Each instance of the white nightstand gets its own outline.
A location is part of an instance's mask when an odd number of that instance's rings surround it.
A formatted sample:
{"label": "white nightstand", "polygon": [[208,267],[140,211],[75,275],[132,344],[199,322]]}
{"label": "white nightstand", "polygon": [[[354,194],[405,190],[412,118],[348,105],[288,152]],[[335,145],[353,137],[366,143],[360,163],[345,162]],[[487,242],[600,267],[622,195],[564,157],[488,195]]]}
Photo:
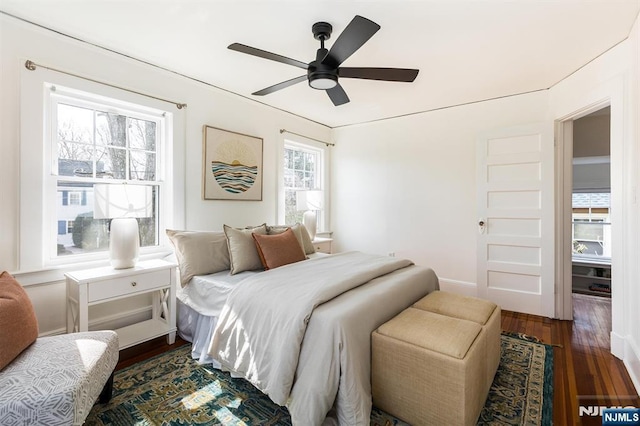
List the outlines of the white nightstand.
{"label": "white nightstand", "polygon": [[332,252],[332,238],[328,238],[316,237],[312,242],[316,252],[331,254]]}
{"label": "white nightstand", "polygon": [[176,323],[176,264],[158,259],[140,262],[133,268],[115,270],[111,266],[71,272],[65,274],[67,291],[67,332],[87,331],[89,322],[88,311],[90,306],[146,293],[152,293],[152,318],[144,321],[115,330],[119,337],[120,350],[166,334],[169,345],[175,343]]}

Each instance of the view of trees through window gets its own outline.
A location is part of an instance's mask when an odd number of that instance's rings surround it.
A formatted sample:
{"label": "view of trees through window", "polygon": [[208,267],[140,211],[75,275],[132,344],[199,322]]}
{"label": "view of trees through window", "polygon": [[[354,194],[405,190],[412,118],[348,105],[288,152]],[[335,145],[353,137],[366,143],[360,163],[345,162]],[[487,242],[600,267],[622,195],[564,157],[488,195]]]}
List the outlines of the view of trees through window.
{"label": "view of trees through window", "polygon": [[295,145],[285,144],[284,155],[284,176],[285,198],[285,224],[292,224],[301,222],[304,211],[298,211],[296,204],[296,192],[302,190],[320,189],[321,185],[322,155],[322,151]]}
{"label": "view of trees through window", "polygon": [[138,184],[147,182],[151,187],[154,201],[153,214],[151,218],[139,218],[141,246],[158,245],[157,212],[158,188],[157,181],[159,131],[160,117],[144,117],[140,114],[116,110],[111,106],[92,105],[64,97],[54,98],[53,104],[55,116],[53,133],[55,137],[55,166],[57,170],[57,255],[79,254],[108,248],[109,219],[93,219],[94,203],[93,184],[106,183],[120,184],[133,181]]}

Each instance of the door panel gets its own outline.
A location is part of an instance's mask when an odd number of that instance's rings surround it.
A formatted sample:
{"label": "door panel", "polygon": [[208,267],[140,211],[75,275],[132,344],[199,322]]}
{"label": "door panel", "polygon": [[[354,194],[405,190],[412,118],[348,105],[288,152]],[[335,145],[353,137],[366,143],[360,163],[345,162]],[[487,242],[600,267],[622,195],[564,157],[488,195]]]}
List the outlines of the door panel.
{"label": "door panel", "polygon": [[500,130],[483,136],[478,140],[478,207],[479,219],[478,254],[478,295],[500,304],[503,309],[546,316],[554,316],[553,249],[553,169],[554,153],[552,133],[549,125],[537,124]]}

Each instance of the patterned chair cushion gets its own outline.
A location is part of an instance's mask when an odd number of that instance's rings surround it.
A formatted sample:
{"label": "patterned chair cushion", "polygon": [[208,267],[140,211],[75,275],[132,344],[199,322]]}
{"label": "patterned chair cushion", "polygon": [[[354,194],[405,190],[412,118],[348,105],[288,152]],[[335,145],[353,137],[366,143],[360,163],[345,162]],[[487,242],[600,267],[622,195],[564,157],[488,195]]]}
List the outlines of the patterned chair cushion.
{"label": "patterned chair cushion", "polygon": [[98,331],[76,333],[39,338],[4,369],[0,373],[0,424],[37,425],[81,425],[91,409],[117,364],[119,353],[118,335],[112,331]]}

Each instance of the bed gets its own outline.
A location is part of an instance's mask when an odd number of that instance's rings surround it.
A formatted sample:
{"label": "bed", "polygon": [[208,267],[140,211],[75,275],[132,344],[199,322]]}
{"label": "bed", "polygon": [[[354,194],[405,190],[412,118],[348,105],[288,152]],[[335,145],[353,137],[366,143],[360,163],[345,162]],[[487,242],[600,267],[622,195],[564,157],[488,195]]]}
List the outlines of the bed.
{"label": "bed", "polygon": [[438,278],[430,268],[415,265],[410,261],[354,252],[333,255],[305,254],[309,259],[265,271],[247,270],[232,274],[227,270],[191,276],[187,284],[178,289],[178,327],[180,336],[192,343],[192,356],[202,363],[211,363],[216,367],[248,380],[278,404],[287,406],[294,425],[344,424],[349,425],[368,425],[371,408],[370,366],[370,335],[373,330],[425,295],[438,288]]}

